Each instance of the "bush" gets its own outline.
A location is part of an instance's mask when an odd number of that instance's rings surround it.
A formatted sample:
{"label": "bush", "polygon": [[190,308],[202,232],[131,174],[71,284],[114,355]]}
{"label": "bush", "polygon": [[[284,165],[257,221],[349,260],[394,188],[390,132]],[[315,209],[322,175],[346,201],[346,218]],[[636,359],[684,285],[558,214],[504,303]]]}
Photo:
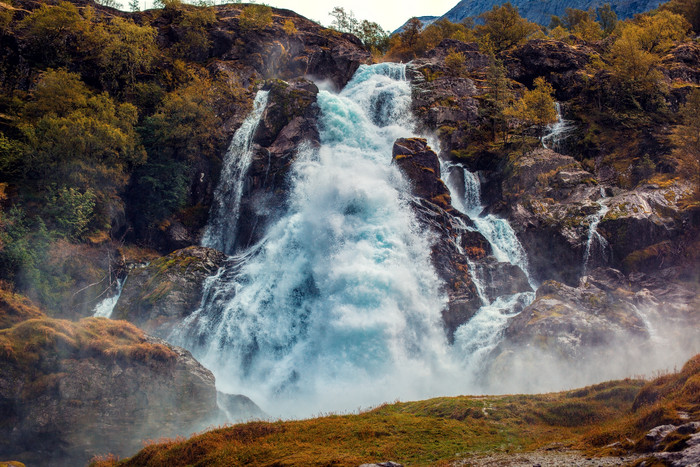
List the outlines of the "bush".
{"label": "bush", "polygon": [[245,32],[263,29],[272,24],[272,8],[266,5],[254,4],[244,6],[239,17],[239,27]]}

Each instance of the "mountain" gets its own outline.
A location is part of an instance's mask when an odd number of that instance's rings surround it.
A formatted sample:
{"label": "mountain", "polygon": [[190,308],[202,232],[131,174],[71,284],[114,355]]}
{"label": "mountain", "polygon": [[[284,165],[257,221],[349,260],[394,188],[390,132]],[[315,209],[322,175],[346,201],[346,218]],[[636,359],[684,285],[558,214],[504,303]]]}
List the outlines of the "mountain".
{"label": "mountain", "polygon": [[[511,0],[511,4],[517,7],[521,15],[531,21],[545,26],[549,25],[552,15],[560,16],[565,13],[566,8],[571,8],[583,10],[594,9],[609,3],[619,19],[627,19],[637,14],[657,8],[664,1],[658,0],[534,0]],[[462,0],[440,18],[446,18],[453,22],[460,22],[466,18],[475,17],[489,10],[506,2],[499,0]]]}

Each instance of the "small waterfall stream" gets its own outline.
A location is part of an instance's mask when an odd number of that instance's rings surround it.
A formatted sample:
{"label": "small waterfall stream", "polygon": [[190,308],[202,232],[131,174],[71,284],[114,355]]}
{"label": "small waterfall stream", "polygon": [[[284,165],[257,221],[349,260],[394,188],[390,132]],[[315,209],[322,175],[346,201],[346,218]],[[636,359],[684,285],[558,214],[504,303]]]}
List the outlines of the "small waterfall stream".
{"label": "small waterfall stream", "polygon": [[544,148],[558,150],[562,140],[566,139],[569,133],[573,128],[572,122],[563,118],[561,110],[561,106],[559,102],[556,102],[555,105],[557,118],[556,122],[547,126],[548,133],[541,138],[541,141]]}
{"label": "small waterfall stream", "polygon": [[97,304],[93,310],[93,317],[100,317],[111,318],[114,308],[120,297],[125,283],[128,277],[125,277],[117,280],[116,294],[112,296],[106,298],[101,301]]}
{"label": "small waterfall stream", "polygon": [[605,262],[607,253],[609,246],[607,240],[598,232],[597,228],[600,222],[605,216],[610,209],[605,203],[606,194],[604,188],[600,187],[600,194],[601,198],[598,202],[599,206],[599,210],[595,213],[588,217],[589,224],[589,228],[586,245],[583,258],[583,274],[587,275],[591,261],[596,257]]}

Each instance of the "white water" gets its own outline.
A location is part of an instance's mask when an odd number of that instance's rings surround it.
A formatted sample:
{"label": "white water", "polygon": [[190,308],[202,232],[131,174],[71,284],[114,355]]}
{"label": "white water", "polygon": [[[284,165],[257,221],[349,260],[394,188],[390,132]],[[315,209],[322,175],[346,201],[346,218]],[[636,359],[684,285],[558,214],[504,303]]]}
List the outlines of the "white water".
{"label": "white water", "polygon": [[241,199],[244,186],[244,181],[253,158],[252,143],[253,138],[268,100],[269,91],[259,91],[254,100],[253,110],[235,133],[224,158],[220,182],[216,190],[209,221],[203,236],[202,245],[220,250],[228,254],[232,254],[235,244]]}
{"label": "white water", "polygon": [[599,224],[610,209],[605,203],[605,191],[601,186],[600,191],[601,200],[597,202],[600,206],[597,212],[588,217],[588,221],[590,222],[586,246],[583,259],[583,274],[585,275],[589,270],[589,265],[595,253],[601,260],[605,261],[609,245],[607,241],[597,230]]}
{"label": "white water", "polygon": [[[536,287],[528,272],[527,256],[525,251],[507,220],[490,214],[482,216],[481,190],[478,176],[459,165],[443,162],[443,177],[450,190],[454,207],[470,217],[479,231],[488,241],[497,260],[519,266],[526,275],[532,288]],[[499,297],[492,302],[485,296],[479,276],[479,267],[471,261],[469,265],[473,272],[472,277],[483,304],[472,318],[456,330],[454,337],[454,346],[460,350],[464,367],[476,372],[489,354],[501,340],[509,319],[516,315],[534,300],[535,293],[528,292]],[[455,180],[459,180],[463,176],[463,187],[455,186]]]}
{"label": "white water", "polygon": [[561,112],[561,107],[559,102],[556,102],[555,105],[557,118],[556,122],[547,126],[548,133],[541,138],[541,141],[544,148],[551,149],[557,149],[562,141],[567,137],[569,132],[573,129],[573,125],[571,121],[564,119]]}
{"label": "white water", "polygon": [[111,318],[114,308],[119,299],[123,289],[125,283],[127,278],[126,277],[122,279],[117,279],[117,287],[116,294],[110,297],[105,298],[97,304],[93,310],[93,317],[100,317]]}
{"label": "white water", "polygon": [[398,398],[411,399],[467,392],[468,372],[456,367],[443,330],[440,312],[447,304],[430,259],[430,245],[408,204],[410,190],[400,171],[390,162],[394,140],[414,134],[410,111],[410,89],[403,65],[385,64],[361,67],[341,94],[319,92],[321,148],[316,152],[301,150],[292,169],[288,212],[269,229],[260,244],[234,258],[206,283],[203,304],[171,338],[190,349],[201,362],[215,373],[220,391],[247,394],[273,416],[306,416],[323,411],[352,410]]}
{"label": "white water", "polygon": [[[492,248],[494,257],[500,262],[507,262],[520,267],[526,275],[531,286],[536,289],[534,282],[529,276],[527,255],[507,219],[501,218],[491,214],[481,215],[484,208],[481,202],[480,182],[477,175],[459,165],[443,162],[443,177],[452,195],[453,206],[472,220],[480,233],[487,239]],[[458,171],[463,173],[464,184],[461,188],[454,185],[454,180],[461,178],[450,176],[451,171]]]}

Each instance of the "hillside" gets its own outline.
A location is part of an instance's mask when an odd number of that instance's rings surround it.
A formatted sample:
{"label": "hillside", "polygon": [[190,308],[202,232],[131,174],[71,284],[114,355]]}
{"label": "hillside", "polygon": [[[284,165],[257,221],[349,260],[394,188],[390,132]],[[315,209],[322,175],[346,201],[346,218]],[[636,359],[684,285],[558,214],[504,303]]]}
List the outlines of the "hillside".
{"label": "hillside", "polygon": [[[563,16],[567,8],[582,10],[596,9],[601,7],[605,4],[610,4],[619,19],[628,19],[637,14],[646,12],[656,8],[663,2],[659,0],[614,0],[610,1],[596,0],[539,1],[521,0],[511,0],[511,4],[518,8],[524,18],[541,25],[548,26],[552,16]],[[460,22],[467,18],[474,18],[505,2],[485,0],[462,0],[446,13],[442,17],[454,22]]]}
{"label": "hillside", "polygon": [[406,465],[520,465],[539,461],[546,465],[639,465],[639,459],[649,459],[657,465],[690,465],[697,460],[698,424],[686,422],[698,418],[700,407],[698,380],[700,373],[700,357],[696,356],[677,373],[663,376],[646,383],[638,380],[615,381],[566,392],[541,395],[521,395],[443,398],[422,401],[389,404],[354,415],[331,415],[300,421],[256,422],[217,429],[185,440],[172,440],[148,446],[131,459],[94,461],[91,466],[228,465],[326,465],[355,466],[365,463],[391,461]]}

